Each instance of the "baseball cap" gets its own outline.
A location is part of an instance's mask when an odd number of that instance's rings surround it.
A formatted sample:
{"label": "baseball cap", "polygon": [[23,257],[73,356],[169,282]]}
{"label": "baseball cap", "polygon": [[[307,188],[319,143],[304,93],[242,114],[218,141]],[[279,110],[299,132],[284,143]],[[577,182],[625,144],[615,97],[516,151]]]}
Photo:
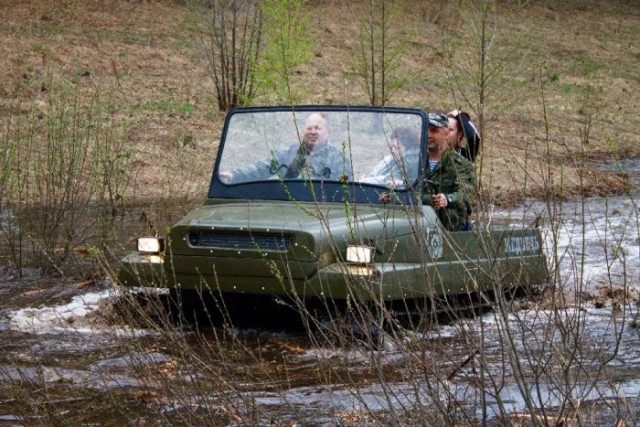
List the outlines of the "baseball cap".
{"label": "baseball cap", "polygon": [[449,123],[449,121],[448,116],[442,113],[428,113],[429,123],[431,125],[439,128],[444,127],[448,127]]}

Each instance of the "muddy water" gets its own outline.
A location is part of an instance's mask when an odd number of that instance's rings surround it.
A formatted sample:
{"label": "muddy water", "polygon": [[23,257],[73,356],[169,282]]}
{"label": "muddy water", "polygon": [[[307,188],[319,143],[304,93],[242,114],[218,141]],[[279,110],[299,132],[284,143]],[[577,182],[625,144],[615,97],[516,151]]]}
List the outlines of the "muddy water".
{"label": "muddy water", "polygon": [[[552,205],[533,200],[515,210],[494,212],[495,218],[520,223],[542,218],[548,252],[556,245],[558,257],[549,257],[552,265],[557,261],[562,293],[543,295],[538,302],[518,302],[517,307],[434,325],[428,330],[402,331],[385,338],[384,349],[313,341],[304,332],[211,327],[205,323],[183,323],[166,317],[154,304],[165,304],[168,295],[129,295],[107,279],[76,281],[44,279],[34,273],[18,279],[11,270],[0,270],[0,425],[153,425],[157,424],[212,425],[262,424],[345,425],[402,423],[436,425],[531,423],[575,422],[584,425],[611,425],[620,419],[633,426],[640,421],[640,332],[635,290],[640,286],[640,244],[636,193],[631,197],[596,198]],[[640,162],[630,162],[625,167],[640,177]]]}

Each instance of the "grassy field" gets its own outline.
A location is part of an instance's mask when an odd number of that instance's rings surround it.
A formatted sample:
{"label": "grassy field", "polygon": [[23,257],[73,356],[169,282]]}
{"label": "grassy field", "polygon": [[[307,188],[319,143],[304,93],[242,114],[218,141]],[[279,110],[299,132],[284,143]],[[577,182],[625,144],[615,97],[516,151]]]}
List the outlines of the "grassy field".
{"label": "grassy field", "polygon": [[[477,165],[485,192],[493,203],[508,204],[523,196],[539,196],[546,186],[564,195],[582,191],[600,194],[625,191],[624,176],[598,171],[598,165],[615,157],[639,157],[637,137],[640,78],[640,12],[638,1],[546,1],[498,1],[486,19],[493,39],[488,56],[490,72],[484,106],[483,157]],[[65,80],[87,91],[103,88],[117,100],[116,117],[127,123],[126,138],[136,154],[132,197],[203,197],[207,188],[225,113],[217,110],[214,90],[188,6],[179,1],[106,1],[0,0],[0,76],[0,117],[20,117],[35,106],[45,105],[52,93],[49,82]],[[479,11],[474,8],[476,3],[408,0],[396,4],[390,23],[390,41],[403,49],[396,73],[404,84],[392,94],[389,104],[446,111],[459,106],[477,118],[477,81]],[[366,1],[309,1],[310,60],[296,68],[292,82],[306,104],[367,104],[367,97],[356,68],[358,27]],[[268,94],[262,94],[253,103],[272,103]]]}

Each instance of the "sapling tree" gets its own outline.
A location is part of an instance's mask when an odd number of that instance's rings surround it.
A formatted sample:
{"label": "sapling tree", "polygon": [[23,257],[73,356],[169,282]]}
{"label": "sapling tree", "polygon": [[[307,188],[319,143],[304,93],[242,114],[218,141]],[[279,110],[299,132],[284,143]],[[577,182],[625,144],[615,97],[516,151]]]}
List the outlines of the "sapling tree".
{"label": "sapling tree", "polygon": [[309,16],[305,11],[306,0],[266,0],[260,4],[263,18],[265,43],[261,52],[261,56],[252,69],[252,76],[255,80],[260,95],[264,96],[271,102],[278,104],[294,104],[300,101],[301,97],[295,89],[293,78],[295,67],[305,63],[310,57],[311,40],[308,31],[308,22]]}
{"label": "sapling tree", "polygon": [[309,57],[309,47],[311,43],[307,30],[307,17],[304,10],[306,0],[291,0],[287,1],[273,0],[258,1],[254,0],[198,0],[193,3],[197,12],[197,26],[204,54],[215,89],[218,108],[222,111],[226,111],[237,106],[250,105],[257,96],[264,96],[272,103],[294,103],[300,100],[293,88],[292,76],[295,67],[305,62]]}
{"label": "sapling tree", "polygon": [[359,22],[358,47],[355,66],[356,74],[360,77],[369,102],[373,106],[382,106],[387,104],[394,92],[403,87],[404,81],[400,72],[401,59],[405,49],[405,43],[398,37],[397,29],[400,24],[398,17],[400,8],[399,4],[383,0],[367,0],[365,4],[365,11],[358,10]]}
{"label": "sapling tree", "polygon": [[263,22],[260,2],[253,0],[197,0],[192,3],[197,16],[197,29],[211,77],[214,83],[218,108],[222,111],[226,111],[234,107],[248,103],[256,94],[256,87],[252,69],[260,58]]}
{"label": "sapling tree", "polygon": [[129,166],[133,156],[126,133],[126,126],[118,116],[113,93],[99,88],[86,88],[61,79],[49,78],[44,82],[48,89],[45,101],[34,99],[26,113],[15,117],[3,140],[2,150],[6,163],[2,183],[2,204],[20,220],[12,223],[13,229],[4,234],[13,252],[13,261],[21,270],[23,259],[21,250],[16,251],[15,243],[27,245],[32,249],[29,259],[30,265],[39,267],[45,272],[62,271],[61,267],[80,246],[93,245],[104,249],[112,230],[112,219],[118,214],[123,195],[127,192]]}

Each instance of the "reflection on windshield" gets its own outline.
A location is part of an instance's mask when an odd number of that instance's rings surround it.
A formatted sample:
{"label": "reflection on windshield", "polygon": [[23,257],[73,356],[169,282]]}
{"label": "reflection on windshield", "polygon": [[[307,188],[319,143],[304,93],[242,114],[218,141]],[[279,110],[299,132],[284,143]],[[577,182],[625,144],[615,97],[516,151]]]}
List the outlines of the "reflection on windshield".
{"label": "reflection on windshield", "polygon": [[317,112],[264,111],[236,113],[231,117],[225,138],[219,170],[219,180],[226,184],[235,184],[271,180],[315,180],[370,184],[402,189],[414,182],[417,176],[419,163],[421,116],[409,113],[353,112]]}

